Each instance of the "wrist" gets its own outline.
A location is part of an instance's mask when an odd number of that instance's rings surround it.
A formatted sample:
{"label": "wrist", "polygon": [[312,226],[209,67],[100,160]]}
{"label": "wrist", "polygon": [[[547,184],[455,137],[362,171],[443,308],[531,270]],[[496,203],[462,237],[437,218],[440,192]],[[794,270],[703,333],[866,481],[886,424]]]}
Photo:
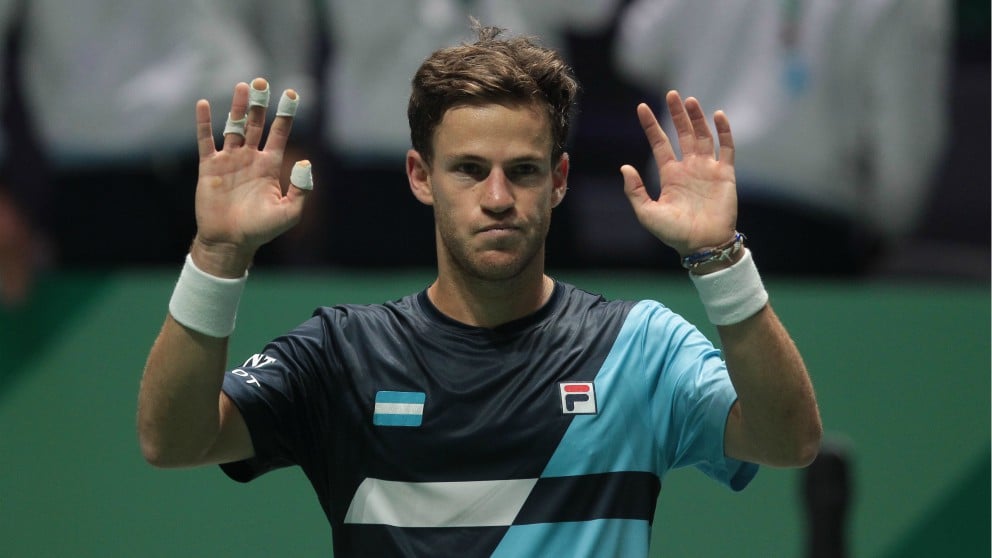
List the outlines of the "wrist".
{"label": "wrist", "polygon": [[198,234],[192,242],[189,254],[197,268],[206,273],[219,278],[236,279],[245,276],[254,256],[254,251],[242,249],[232,243],[221,243],[205,241]]}
{"label": "wrist", "polygon": [[743,249],[739,260],[732,265],[721,270],[703,275],[692,273],[688,274],[698,292],[709,319],[715,325],[725,326],[739,323],[759,312],[768,303],[768,297],[749,250]]}
{"label": "wrist", "polygon": [[724,259],[718,259],[697,265],[693,267],[689,270],[691,275],[701,276],[717,272],[731,267],[740,261],[745,256],[745,249],[741,249],[734,253],[729,255]]}
{"label": "wrist", "polygon": [[744,253],[743,249],[746,238],[742,233],[735,230],[730,240],[723,244],[718,246],[700,249],[682,257],[681,262],[683,267],[695,275],[703,275],[725,269],[740,261]]}
{"label": "wrist", "polygon": [[188,255],[184,266],[169,303],[169,312],[175,321],[192,330],[211,337],[222,338],[230,336],[234,329],[239,302],[247,279],[247,272],[237,278],[229,278],[219,277],[203,270],[193,261],[192,256]]}

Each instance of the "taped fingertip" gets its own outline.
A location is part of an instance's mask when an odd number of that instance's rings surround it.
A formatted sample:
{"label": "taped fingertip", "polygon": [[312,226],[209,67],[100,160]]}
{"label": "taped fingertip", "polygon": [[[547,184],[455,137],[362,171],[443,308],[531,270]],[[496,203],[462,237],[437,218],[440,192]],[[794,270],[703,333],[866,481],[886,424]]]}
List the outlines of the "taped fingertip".
{"label": "taped fingertip", "polygon": [[247,113],[240,120],[233,120],[231,113],[228,113],[228,116],[223,133],[224,135],[231,134],[235,134],[244,137],[247,121]]}
{"label": "taped fingertip", "polygon": [[310,162],[306,160],[302,160],[295,163],[291,173],[290,181],[292,185],[300,189],[309,191],[313,189],[312,168]]}
{"label": "taped fingertip", "polygon": [[270,88],[267,81],[263,80],[265,84],[264,89],[257,89],[254,84],[262,78],[257,79],[252,81],[249,91],[249,106],[252,107],[257,106],[268,107],[270,100]]}
{"label": "taped fingertip", "polygon": [[[297,111],[299,100],[299,96],[294,90],[287,90],[282,93],[277,109],[276,116],[284,116],[293,117]],[[289,97],[292,93],[293,97]]]}

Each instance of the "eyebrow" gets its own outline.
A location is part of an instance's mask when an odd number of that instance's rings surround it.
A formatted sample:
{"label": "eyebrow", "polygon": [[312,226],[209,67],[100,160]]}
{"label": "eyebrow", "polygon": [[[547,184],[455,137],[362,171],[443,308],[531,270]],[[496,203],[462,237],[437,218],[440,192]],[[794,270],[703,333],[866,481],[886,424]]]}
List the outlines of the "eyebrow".
{"label": "eyebrow", "polygon": [[[489,160],[484,157],[468,153],[464,153],[460,154],[456,153],[444,158],[445,163],[464,161],[479,162],[485,162]],[[511,165],[523,163],[532,163],[542,164],[548,162],[550,157],[527,155],[524,155],[510,159],[505,163]]]}

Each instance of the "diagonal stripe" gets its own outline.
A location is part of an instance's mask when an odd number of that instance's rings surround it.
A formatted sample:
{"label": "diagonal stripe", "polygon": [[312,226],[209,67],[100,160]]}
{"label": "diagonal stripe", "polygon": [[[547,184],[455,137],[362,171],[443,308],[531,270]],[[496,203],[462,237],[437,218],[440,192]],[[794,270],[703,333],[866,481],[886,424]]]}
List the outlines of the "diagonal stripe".
{"label": "diagonal stripe", "polygon": [[652,524],[660,488],[660,480],[654,473],[631,471],[560,477],[541,478],[533,490],[514,521],[515,525],[546,523],[587,521],[601,519],[629,519],[644,520]]}
{"label": "diagonal stripe", "polygon": [[441,482],[403,482],[366,478],[359,487],[350,505],[344,520],[345,524],[375,524],[402,527],[469,527],[510,526],[538,479],[525,479],[494,481]]}

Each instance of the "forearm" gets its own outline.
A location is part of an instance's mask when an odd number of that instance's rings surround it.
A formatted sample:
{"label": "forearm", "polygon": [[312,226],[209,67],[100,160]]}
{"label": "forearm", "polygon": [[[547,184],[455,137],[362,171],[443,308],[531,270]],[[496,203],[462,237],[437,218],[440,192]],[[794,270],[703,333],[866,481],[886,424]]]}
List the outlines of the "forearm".
{"label": "forearm", "polygon": [[738,403],[732,412],[740,414],[728,422],[728,428],[739,428],[741,436],[728,436],[727,454],[750,461],[779,466],[804,466],[812,460],[818,451],[822,428],[811,382],[799,351],[771,307],[766,305],[761,311],[740,323],[717,327],[731,379],[738,394]]}
{"label": "forearm", "polygon": [[[220,392],[227,359],[227,345],[241,288],[234,277],[243,277],[252,255],[226,247],[205,245],[198,237],[191,246],[190,260],[180,276],[164,325],[149,354],[139,394],[139,435],[143,452],[148,461],[159,466],[179,466],[203,464],[215,445],[221,432]],[[214,305],[220,299],[229,299],[227,304]],[[213,320],[218,315],[226,315],[227,319]]]}
{"label": "forearm", "polygon": [[216,441],[220,428],[219,397],[227,355],[227,339],[211,337],[193,331],[177,323],[170,315],[166,319],[161,331],[150,352],[144,372],[139,393],[138,418],[138,433],[144,457],[152,464],[165,467],[199,464]]}

